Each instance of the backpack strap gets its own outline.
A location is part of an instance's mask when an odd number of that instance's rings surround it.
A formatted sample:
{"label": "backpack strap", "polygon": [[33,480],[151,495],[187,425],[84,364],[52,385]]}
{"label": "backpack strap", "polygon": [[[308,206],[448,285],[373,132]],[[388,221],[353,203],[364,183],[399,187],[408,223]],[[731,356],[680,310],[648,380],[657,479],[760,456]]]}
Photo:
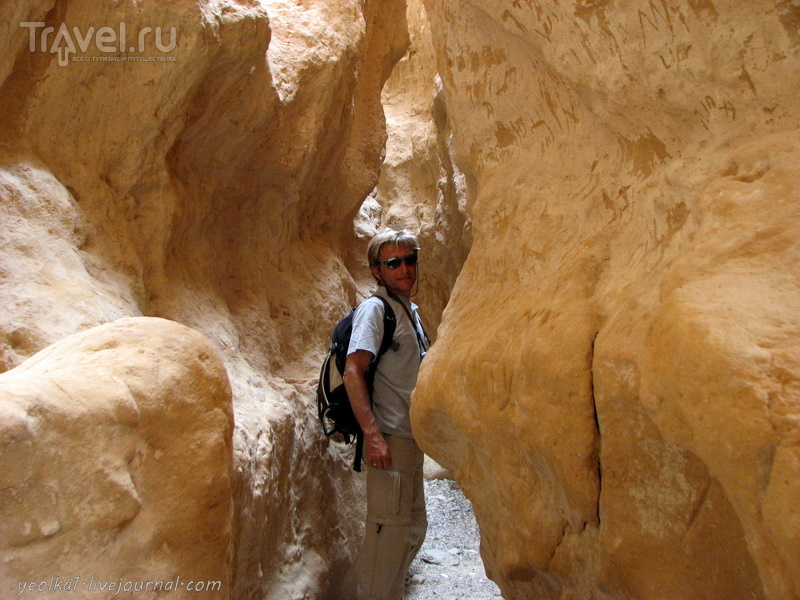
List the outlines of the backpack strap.
{"label": "backpack strap", "polygon": [[361,465],[363,454],[364,438],[364,434],[360,431],[356,436],[356,445],[354,461],[353,466],[354,471],[361,472]]}
{"label": "backpack strap", "polygon": [[394,334],[396,327],[396,317],[393,309],[387,300],[382,296],[375,294],[375,296],[381,300],[384,306],[384,331],[382,341],[375,361],[375,365],[377,362],[384,353],[392,346]]}

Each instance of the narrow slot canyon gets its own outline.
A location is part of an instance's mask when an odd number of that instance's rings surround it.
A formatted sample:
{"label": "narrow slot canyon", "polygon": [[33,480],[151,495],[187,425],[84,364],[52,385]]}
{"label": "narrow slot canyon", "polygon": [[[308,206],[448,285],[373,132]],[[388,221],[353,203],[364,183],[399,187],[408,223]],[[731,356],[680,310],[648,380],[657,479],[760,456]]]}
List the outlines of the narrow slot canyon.
{"label": "narrow slot canyon", "polygon": [[[414,230],[421,245],[415,301],[433,340],[412,397],[412,426],[422,450],[448,472],[473,509],[485,572],[506,600],[800,600],[800,102],[800,7],[792,0],[565,1],[523,0],[24,0],[6,4],[0,34],[0,598],[284,600],[355,600],[353,565],[364,530],[365,482],[352,468],[353,448],[323,434],[314,406],[318,372],[335,323],[374,291],[365,253],[369,239],[384,226]],[[423,598],[420,577],[407,597]]]}

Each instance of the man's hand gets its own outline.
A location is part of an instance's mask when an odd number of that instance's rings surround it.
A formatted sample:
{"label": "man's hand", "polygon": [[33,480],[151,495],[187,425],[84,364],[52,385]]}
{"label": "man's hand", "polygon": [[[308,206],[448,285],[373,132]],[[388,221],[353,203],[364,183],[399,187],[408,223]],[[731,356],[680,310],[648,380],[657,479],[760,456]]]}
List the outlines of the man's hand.
{"label": "man's hand", "polygon": [[366,459],[369,465],[374,468],[385,470],[389,469],[392,464],[392,459],[390,449],[382,433],[376,429],[374,434],[367,437],[365,433],[365,439],[364,450]]}

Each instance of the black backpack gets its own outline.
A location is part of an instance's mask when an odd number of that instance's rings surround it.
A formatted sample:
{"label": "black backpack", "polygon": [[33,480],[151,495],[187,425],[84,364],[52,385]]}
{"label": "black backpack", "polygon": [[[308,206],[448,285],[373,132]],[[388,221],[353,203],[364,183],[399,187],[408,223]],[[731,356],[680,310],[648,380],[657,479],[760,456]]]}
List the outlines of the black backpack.
{"label": "black backpack", "polygon": [[[348,315],[339,321],[333,330],[330,347],[321,368],[317,390],[317,402],[318,416],[326,436],[330,436],[336,433],[342,434],[346,443],[356,442],[356,451],[353,469],[360,472],[363,449],[363,434],[352,410],[342,377],[344,372],[352,329],[352,321],[355,308]],[[365,377],[368,389],[371,395],[375,371],[380,358],[391,346],[396,326],[395,313],[387,300],[379,295],[374,295],[384,303],[384,332],[378,355],[368,368]]]}

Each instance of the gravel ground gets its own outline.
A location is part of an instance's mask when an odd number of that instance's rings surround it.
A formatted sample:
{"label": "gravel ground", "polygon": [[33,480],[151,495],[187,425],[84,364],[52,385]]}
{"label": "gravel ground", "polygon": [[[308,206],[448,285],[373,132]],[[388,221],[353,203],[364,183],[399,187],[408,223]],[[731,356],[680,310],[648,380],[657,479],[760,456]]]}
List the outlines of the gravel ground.
{"label": "gravel ground", "polygon": [[486,577],[479,551],[480,538],[470,502],[465,497],[455,482],[448,480],[425,480],[426,501],[429,525],[426,540],[410,569],[410,578],[405,600],[497,600],[501,598],[499,587]]}

